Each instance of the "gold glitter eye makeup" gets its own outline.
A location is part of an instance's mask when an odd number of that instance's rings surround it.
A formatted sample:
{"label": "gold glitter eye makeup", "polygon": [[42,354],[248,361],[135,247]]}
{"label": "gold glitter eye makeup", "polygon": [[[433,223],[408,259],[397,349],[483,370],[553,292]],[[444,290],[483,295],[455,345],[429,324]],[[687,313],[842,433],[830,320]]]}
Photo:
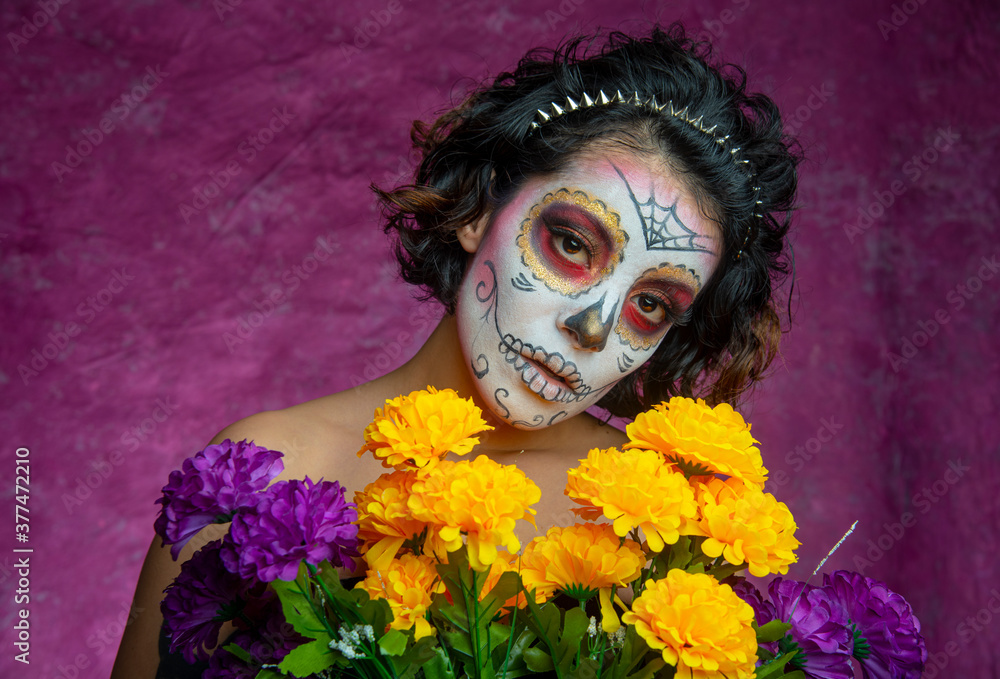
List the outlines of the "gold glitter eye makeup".
{"label": "gold glitter eye makeup", "polygon": [[696,293],[700,288],[700,282],[697,276],[683,266],[678,267],[665,262],[661,267],[647,270],[640,278],[625,303],[615,329],[616,334],[634,350],[647,350],[657,343],[673,323],[677,321],[690,306]]}
{"label": "gold glitter eye makeup", "polygon": [[620,227],[620,216],[599,200],[594,200],[583,191],[561,188],[554,192],[546,194],[542,200],[531,208],[527,218],[522,222],[516,241],[522,255],[522,260],[536,279],[541,281],[551,290],[573,297],[582,294],[610,276],[621,259],[629,236]]}

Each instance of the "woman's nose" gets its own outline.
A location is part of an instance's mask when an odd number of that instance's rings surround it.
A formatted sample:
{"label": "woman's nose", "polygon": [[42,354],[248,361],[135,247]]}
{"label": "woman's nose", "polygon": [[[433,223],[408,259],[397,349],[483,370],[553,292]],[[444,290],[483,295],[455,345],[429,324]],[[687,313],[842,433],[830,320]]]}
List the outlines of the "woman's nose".
{"label": "woman's nose", "polygon": [[562,324],[574,337],[576,344],[582,349],[594,349],[599,351],[604,349],[613,326],[618,304],[617,300],[605,316],[604,310],[606,291],[600,299],[587,307],[565,319]]}

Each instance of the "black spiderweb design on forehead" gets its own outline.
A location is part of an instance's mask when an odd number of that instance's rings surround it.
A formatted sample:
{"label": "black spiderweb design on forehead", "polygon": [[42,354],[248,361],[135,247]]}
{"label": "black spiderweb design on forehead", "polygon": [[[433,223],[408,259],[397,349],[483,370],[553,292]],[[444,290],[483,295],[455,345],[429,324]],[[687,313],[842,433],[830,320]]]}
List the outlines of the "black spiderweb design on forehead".
{"label": "black spiderweb design on forehead", "polygon": [[612,165],[626,186],[641,223],[647,251],[658,250],[712,252],[710,248],[697,241],[708,238],[688,228],[677,216],[677,200],[668,208],[657,203],[652,192],[648,200],[644,202],[639,201],[621,170],[613,164]]}

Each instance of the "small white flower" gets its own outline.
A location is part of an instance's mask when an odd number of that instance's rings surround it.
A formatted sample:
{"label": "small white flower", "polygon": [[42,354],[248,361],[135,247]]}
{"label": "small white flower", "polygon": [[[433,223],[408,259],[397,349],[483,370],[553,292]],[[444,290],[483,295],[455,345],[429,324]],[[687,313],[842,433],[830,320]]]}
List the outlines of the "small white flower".
{"label": "small white flower", "polygon": [[590,616],[590,623],[587,631],[589,636],[593,637],[597,635],[597,620],[595,616]]}

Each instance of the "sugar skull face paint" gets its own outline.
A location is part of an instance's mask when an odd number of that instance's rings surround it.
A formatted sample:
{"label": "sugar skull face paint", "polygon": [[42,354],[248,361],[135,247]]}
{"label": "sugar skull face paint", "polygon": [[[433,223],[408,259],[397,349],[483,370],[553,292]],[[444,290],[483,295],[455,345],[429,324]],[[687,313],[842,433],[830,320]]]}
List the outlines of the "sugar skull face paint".
{"label": "sugar skull face paint", "polygon": [[518,429],[548,426],[591,406],[650,357],[673,323],[682,318],[714,271],[723,245],[718,227],[700,212],[693,198],[671,172],[641,156],[611,151],[585,153],[560,174],[530,179],[492,218],[468,268],[459,296],[456,313],[463,352],[483,405]]}
{"label": "sugar skull face paint", "polygon": [[584,191],[561,188],[555,192],[546,194],[538,204],[534,205],[522,223],[516,241],[521,251],[522,260],[534,278],[543,282],[549,289],[576,298],[608,277],[623,257],[628,237],[620,227],[620,216],[600,201],[591,199]]}

